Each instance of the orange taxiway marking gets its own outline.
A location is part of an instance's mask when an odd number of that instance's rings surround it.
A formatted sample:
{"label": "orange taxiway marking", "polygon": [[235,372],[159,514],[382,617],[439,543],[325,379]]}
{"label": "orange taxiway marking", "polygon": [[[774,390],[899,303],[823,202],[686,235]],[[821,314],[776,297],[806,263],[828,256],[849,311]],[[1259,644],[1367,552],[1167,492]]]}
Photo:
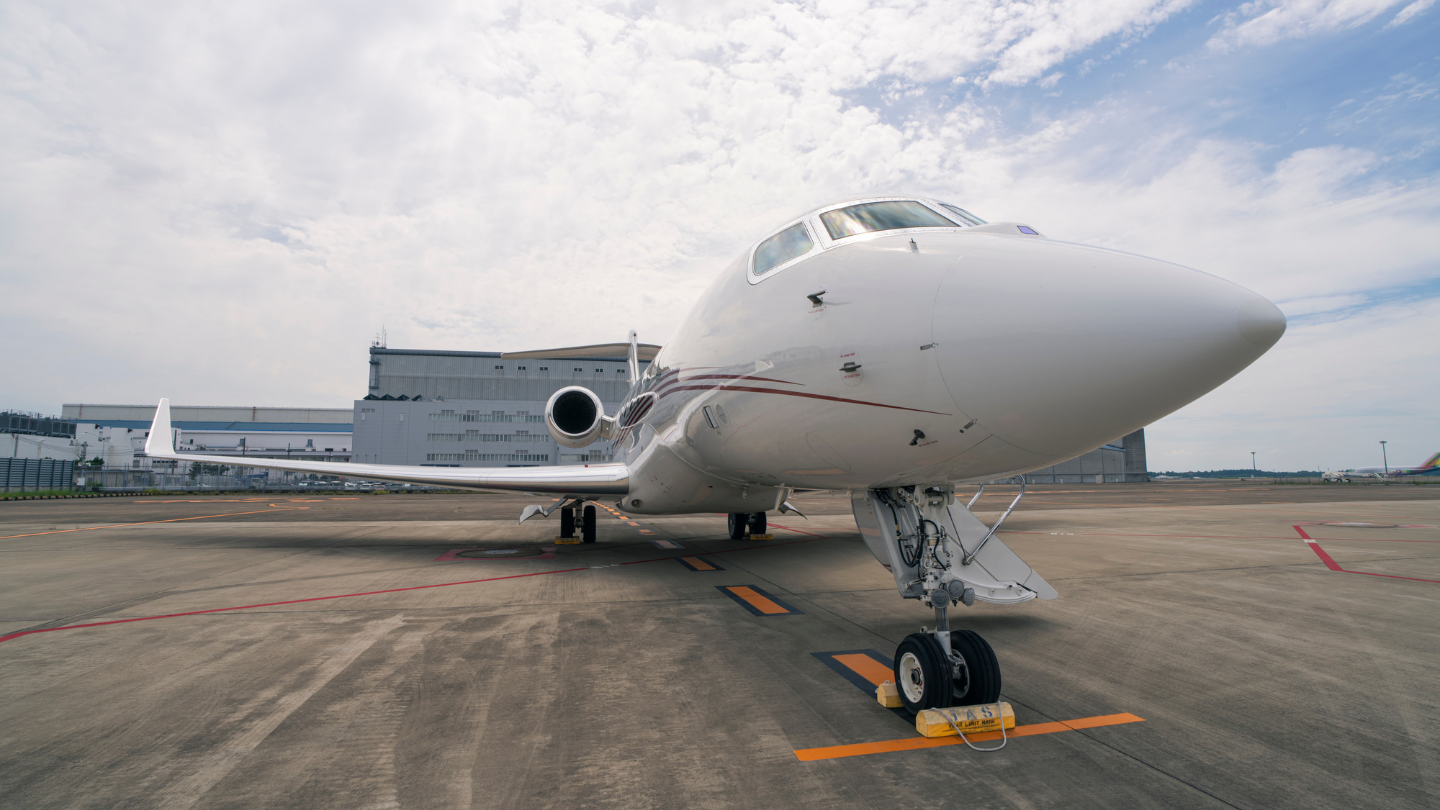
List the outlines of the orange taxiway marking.
{"label": "orange taxiway marking", "polygon": [[[922,749],[963,744],[959,736],[934,738],[914,737],[903,739],[795,750],[796,759],[807,762],[873,754]],[[1005,732],[1008,738],[1031,736],[1138,722],[1145,720],[1129,713],[1111,715],[1018,726]],[[972,743],[1002,739],[999,731],[975,733],[965,735]]]}
{"label": "orange taxiway marking", "polygon": [[764,614],[787,614],[792,612],[746,586],[732,586],[727,589],[745,601]]}
{"label": "orange taxiway marking", "polygon": [[850,669],[871,683],[877,686],[885,682],[894,680],[892,670],[870,656],[858,653],[854,654],[834,655],[834,660]]}

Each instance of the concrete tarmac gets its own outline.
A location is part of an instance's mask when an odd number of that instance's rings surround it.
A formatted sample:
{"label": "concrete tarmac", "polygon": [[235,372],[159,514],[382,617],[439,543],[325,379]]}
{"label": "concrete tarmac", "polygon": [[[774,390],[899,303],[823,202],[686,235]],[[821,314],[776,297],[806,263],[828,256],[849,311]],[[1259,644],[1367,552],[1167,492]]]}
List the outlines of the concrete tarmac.
{"label": "concrete tarmac", "polygon": [[[724,516],[631,517],[603,508],[596,545],[553,545],[559,519],[514,522],[528,498],[480,495],[192,496],[0,503],[0,808],[904,807],[1433,808],[1440,805],[1440,487],[1178,483],[1035,487],[999,535],[1061,593],[1058,601],[952,609],[952,625],[976,630],[995,647],[1019,725],[1053,732],[1013,738],[996,754],[954,745],[914,749],[917,732],[818,652],[890,656],[903,636],[933,622],[933,612],[897,596],[891,578],[859,541],[845,497],[799,496],[808,518],[771,516],[774,540],[727,540]],[[791,611],[768,614],[720,587],[747,586]],[[1014,491],[999,488],[976,507],[990,521]],[[1138,721],[1099,726],[1042,724],[1128,714]]]}

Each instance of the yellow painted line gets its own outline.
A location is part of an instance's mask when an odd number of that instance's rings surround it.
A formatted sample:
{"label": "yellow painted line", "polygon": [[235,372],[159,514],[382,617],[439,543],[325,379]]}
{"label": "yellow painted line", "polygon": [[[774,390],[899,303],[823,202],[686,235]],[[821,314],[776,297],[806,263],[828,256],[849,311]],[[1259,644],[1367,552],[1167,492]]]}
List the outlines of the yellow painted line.
{"label": "yellow painted line", "polygon": [[640,533],[649,534],[653,534],[654,532],[650,530],[644,529],[639,529]]}
{"label": "yellow painted line", "polygon": [[732,586],[729,590],[761,612],[767,614],[786,614],[791,612],[747,586]]}
{"label": "yellow painted line", "polygon": [[717,569],[699,558],[691,556],[681,558],[695,569],[701,571],[712,571]]}
{"label": "yellow painted line", "polygon": [[833,656],[836,661],[842,664],[873,684],[877,686],[887,681],[893,681],[893,674],[891,669],[868,655],[864,654],[846,654]]}
{"label": "yellow painted line", "polygon": [[[959,736],[934,738],[914,737],[894,740],[795,750],[796,759],[808,762],[872,754],[924,749],[964,743]],[[1010,738],[1023,737],[1138,722],[1145,720],[1127,712],[1119,714],[1019,726],[1007,731],[1006,736]],[[972,742],[981,742],[1001,739],[1001,732],[993,731],[965,735]]]}

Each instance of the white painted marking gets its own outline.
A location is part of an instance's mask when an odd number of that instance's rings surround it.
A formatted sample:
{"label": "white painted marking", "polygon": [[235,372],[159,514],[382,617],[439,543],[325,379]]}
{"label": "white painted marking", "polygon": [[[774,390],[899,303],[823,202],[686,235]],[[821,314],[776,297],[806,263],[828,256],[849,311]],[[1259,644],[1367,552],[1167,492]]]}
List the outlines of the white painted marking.
{"label": "white painted marking", "polygon": [[670,540],[657,539],[651,541],[656,547],[664,549],[680,549],[684,547],[680,544]]}

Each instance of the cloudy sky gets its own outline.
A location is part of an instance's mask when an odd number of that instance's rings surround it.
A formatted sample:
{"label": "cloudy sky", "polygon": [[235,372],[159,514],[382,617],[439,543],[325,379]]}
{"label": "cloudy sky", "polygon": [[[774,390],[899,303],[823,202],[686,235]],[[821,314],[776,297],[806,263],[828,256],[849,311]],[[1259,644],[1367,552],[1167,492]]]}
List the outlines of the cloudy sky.
{"label": "cloudy sky", "polygon": [[955,201],[990,219],[1025,219],[1051,236],[1165,258],[1229,278],[1275,300],[1291,319],[1283,342],[1228,385],[1148,429],[1152,470],[1247,466],[1252,449],[1271,470],[1379,465],[1378,439],[1388,439],[1391,463],[1418,463],[1440,448],[1440,14],[1433,0],[1259,0],[1247,3],[1168,0],[725,2],[262,3],[206,4],[2,0],[0,21],[0,407],[55,413],[64,402],[298,405],[346,407],[364,391],[366,348],[383,325],[391,347],[500,350],[620,340],[630,327],[661,343],[719,268],[779,221],[827,200],[871,191],[925,194]]}

